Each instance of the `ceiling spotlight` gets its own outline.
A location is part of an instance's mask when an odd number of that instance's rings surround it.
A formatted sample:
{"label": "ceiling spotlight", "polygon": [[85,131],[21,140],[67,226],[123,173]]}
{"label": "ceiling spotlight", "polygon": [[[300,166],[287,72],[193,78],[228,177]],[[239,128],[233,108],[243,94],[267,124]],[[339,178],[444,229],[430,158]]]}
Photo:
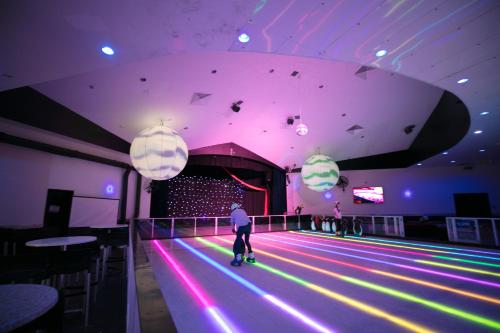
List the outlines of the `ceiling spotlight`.
{"label": "ceiling spotlight", "polygon": [[466,78],[464,78],[457,81],[458,84],[462,84],[467,82],[470,80]]}
{"label": "ceiling spotlight", "polygon": [[380,50],[378,51],[377,51],[375,55],[378,57],[382,57],[386,55],[387,53],[387,51],[385,50]]}
{"label": "ceiling spotlight", "polygon": [[444,152],[441,154],[445,155],[448,155],[448,152]]}
{"label": "ceiling spotlight", "polygon": [[417,166],[422,166],[422,163],[417,163]]}
{"label": "ceiling spotlight", "polygon": [[480,130],[476,130],[475,132],[474,130],[474,134],[480,134],[484,131]]}
{"label": "ceiling spotlight", "polygon": [[104,54],[109,55],[114,55],[115,52],[114,51],[111,47],[107,46],[105,46],[101,48],[101,50]]}
{"label": "ceiling spotlight", "polygon": [[240,34],[238,38],[240,42],[245,43],[247,43],[250,39],[249,35],[245,34],[247,33],[244,33]]}
{"label": "ceiling spotlight", "polygon": [[308,129],[306,125],[302,123],[301,123],[297,125],[296,130],[297,135],[301,136],[305,136],[308,132]]}
{"label": "ceiling spotlight", "polygon": [[487,150],[483,149],[480,149],[479,152],[485,152]]}
{"label": "ceiling spotlight", "polygon": [[457,161],[453,160],[449,162],[454,163]]}
{"label": "ceiling spotlight", "polygon": [[482,112],[479,114],[482,116],[488,115],[490,113],[486,111]]}

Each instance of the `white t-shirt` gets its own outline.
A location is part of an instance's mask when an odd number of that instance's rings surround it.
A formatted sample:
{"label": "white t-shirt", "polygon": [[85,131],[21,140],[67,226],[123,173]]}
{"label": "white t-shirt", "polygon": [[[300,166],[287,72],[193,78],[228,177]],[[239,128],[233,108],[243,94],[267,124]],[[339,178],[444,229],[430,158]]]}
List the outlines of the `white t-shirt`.
{"label": "white t-shirt", "polygon": [[243,209],[237,208],[231,212],[231,224],[237,226],[237,228],[241,226],[245,226],[251,222],[245,211]]}
{"label": "white t-shirt", "polygon": [[339,208],[335,207],[334,210],[334,217],[337,219],[341,219],[342,217],[342,216],[341,212]]}

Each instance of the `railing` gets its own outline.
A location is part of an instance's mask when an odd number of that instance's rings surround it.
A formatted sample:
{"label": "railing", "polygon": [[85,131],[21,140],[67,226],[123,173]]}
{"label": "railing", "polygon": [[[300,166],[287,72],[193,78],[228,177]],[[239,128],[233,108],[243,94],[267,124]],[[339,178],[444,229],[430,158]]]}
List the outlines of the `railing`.
{"label": "railing", "polygon": [[[230,217],[185,217],[138,219],[137,227],[142,239],[158,239],[186,237],[226,235],[231,234]],[[446,224],[449,241],[494,246],[500,246],[500,218],[493,218],[446,217]],[[347,231],[352,234],[355,220],[361,226],[363,234],[386,236],[405,237],[405,224],[403,216],[344,215],[343,219],[347,225]],[[253,233],[293,230],[311,230],[312,215],[271,215],[269,216],[250,216]],[[320,225],[316,225],[316,230],[321,230],[321,221],[333,222],[333,216],[321,216]]]}
{"label": "railing", "polygon": [[[136,219],[137,227],[142,239],[161,239],[204,236],[227,235],[232,233],[230,222],[230,217],[180,217],[164,218]],[[378,216],[350,215],[344,217],[349,233],[353,227],[353,221],[357,220],[361,225],[365,234],[405,237],[403,218],[402,216]],[[268,216],[249,216],[252,224],[252,232],[256,233],[293,230],[311,230],[312,215],[270,215]],[[322,220],[329,221],[333,221],[333,216],[324,216]]]}
{"label": "railing", "polygon": [[403,216],[380,216],[358,215],[351,215],[349,216],[345,216],[345,220],[351,221],[356,220],[360,222],[363,229],[363,233],[377,235],[396,236],[401,237],[405,237],[405,232],[404,225]]}
{"label": "railing", "polygon": [[474,218],[466,217],[447,217],[446,222],[449,240],[453,242],[460,242],[487,245],[500,246],[500,218],[486,218],[478,217]]}
{"label": "railing", "polygon": [[[163,239],[185,237],[227,235],[232,233],[230,219],[230,217],[182,217],[164,218],[134,219],[139,233],[142,239]],[[249,216],[252,224],[252,232],[256,233],[267,232],[292,230],[309,229],[311,215],[270,215],[268,216]]]}

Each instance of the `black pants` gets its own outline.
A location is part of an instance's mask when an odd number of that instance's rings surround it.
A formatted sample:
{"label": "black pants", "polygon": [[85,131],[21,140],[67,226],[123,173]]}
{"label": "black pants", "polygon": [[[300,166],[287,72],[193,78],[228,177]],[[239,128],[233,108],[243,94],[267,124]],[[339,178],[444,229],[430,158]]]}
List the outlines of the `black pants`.
{"label": "black pants", "polygon": [[335,219],[336,226],[336,230],[338,233],[339,231],[342,236],[345,234],[346,228],[345,222],[341,219]]}
{"label": "black pants", "polygon": [[[245,244],[250,254],[252,251],[251,245],[250,243],[251,223],[250,223],[245,226],[239,226],[237,232],[235,241],[233,245],[233,252],[235,256],[239,253],[243,252],[241,251],[242,245]],[[242,238],[245,234],[245,239],[243,244],[243,239]]]}

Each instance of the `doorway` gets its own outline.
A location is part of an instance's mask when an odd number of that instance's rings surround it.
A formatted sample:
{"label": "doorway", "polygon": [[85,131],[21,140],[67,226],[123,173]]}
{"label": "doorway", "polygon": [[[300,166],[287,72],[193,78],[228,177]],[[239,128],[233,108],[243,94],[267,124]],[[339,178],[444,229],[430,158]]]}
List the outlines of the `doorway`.
{"label": "doorway", "polygon": [[491,211],[488,193],[454,193],[455,213],[457,217],[492,217]]}
{"label": "doorway", "polygon": [[67,235],[69,224],[72,202],[74,191],[54,189],[48,189],[44,218],[44,228],[48,229],[61,236]]}

